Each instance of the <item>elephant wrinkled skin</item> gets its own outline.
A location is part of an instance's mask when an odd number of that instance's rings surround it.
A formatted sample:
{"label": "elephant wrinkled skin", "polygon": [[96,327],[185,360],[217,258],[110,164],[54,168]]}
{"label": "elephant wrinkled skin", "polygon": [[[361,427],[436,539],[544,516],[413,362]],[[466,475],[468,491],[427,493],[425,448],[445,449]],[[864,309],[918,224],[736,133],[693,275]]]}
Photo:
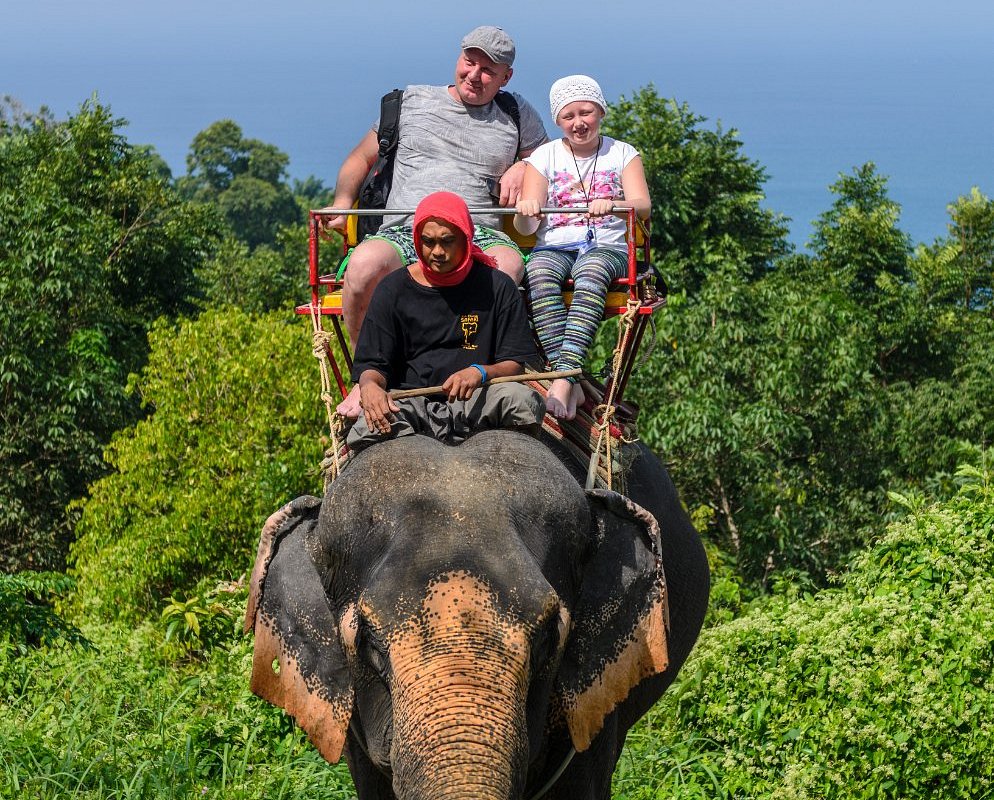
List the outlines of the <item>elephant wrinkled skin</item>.
{"label": "elephant wrinkled skin", "polygon": [[246,619],[256,638],[251,690],[291,713],[325,758],[335,763],[345,753],[359,798],[507,800],[532,797],[575,750],[576,754],[544,797],[574,800],[609,798],[611,776],[628,730],[671,683],[697,638],[706,609],[709,580],[706,556],[664,469],[649,451],[639,445],[628,481],[630,499],[610,492],[584,493],[577,470],[555,445],[510,430],[483,431],[456,448],[419,435],[385,442],[363,451],[329,488],[325,499],[300,497],[270,517],[262,533]]}

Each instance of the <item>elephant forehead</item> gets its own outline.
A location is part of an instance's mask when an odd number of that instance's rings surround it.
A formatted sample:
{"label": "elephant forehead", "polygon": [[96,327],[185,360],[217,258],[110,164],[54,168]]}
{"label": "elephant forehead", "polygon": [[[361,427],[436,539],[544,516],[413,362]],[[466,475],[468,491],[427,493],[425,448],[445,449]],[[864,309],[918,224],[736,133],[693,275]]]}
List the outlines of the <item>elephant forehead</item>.
{"label": "elephant forehead", "polygon": [[545,606],[538,615],[529,619],[508,612],[498,595],[485,581],[466,571],[452,571],[432,580],[426,588],[417,613],[408,617],[394,629],[389,638],[391,652],[399,653],[409,648],[423,649],[460,642],[491,651],[498,650],[513,659],[526,659],[529,635],[542,618],[559,610],[553,594],[546,599]]}
{"label": "elephant forehead", "polygon": [[505,430],[480,432],[459,446],[449,446],[426,436],[404,437],[379,444],[362,452],[353,469],[346,470],[334,486],[350,497],[367,492],[376,497],[386,485],[393,490],[402,488],[415,494],[441,492],[449,498],[482,496],[505,498],[509,492],[532,496],[538,487],[560,487],[560,492],[570,488],[582,498],[578,485],[563,465],[546,446],[525,435]]}

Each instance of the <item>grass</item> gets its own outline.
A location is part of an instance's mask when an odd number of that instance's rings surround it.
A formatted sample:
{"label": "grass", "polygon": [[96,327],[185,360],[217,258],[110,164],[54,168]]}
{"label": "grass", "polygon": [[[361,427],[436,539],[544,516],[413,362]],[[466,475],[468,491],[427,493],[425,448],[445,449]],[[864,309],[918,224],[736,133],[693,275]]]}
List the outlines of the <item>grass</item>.
{"label": "grass", "polygon": [[203,663],[178,665],[165,659],[155,629],[145,625],[137,631],[87,632],[98,644],[91,652],[70,647],[37,652],[16,660],[0,655],[0,798],[133,800],[148,798],[175,800],[212,797],[287,800],[318,797],[341,800],[355,796],[345,765],[330,767],[283,714],[247,693],[250,641],[233,638],[227,647],[214,649]]}

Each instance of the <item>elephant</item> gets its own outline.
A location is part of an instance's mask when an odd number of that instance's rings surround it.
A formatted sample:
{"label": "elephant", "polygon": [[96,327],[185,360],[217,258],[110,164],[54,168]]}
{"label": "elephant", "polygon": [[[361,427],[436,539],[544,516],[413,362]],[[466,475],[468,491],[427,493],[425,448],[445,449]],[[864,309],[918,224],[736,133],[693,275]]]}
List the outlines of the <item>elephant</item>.
{"label": "elephant", "polygon": [[337,763],[344,752],[359,800],[520,799],[602,800],[609,797],[613,772],[628,731],[673,681],[699,635],[707,606],[710,580],[706,554],[664,467],[643,444],[628,444],[628,495],[583,488],[584,469],[550,436],[502,429],[478,432],[457,446],[419,435],[383,441],[358,454],[326,490],[324,498],[299,497],[272,515],[264,526],[252,575],[245,627],[255,635],[251,690],[290,713],[327,761]]}

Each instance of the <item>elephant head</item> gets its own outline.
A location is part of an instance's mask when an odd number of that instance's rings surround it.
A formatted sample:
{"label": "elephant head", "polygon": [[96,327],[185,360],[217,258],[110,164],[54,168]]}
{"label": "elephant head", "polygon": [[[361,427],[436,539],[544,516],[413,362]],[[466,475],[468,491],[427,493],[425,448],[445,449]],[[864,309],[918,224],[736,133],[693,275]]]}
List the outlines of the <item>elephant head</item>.
{"label": "elephant head", "polygon": [[332,484],[323,501],[301,497],[272,516],[263,529],[245,624],[256,636],[251,690],[291,713],[326,759],[335,763],[345,750],[359,795],[411,798],[519,798],[541,775],[548,752],[565,742],[584,752],[634,688],[668,672],[667,597],[661,562],[660,530],[653,515],[627,498],[608,492],[587,493],[546,444],[519,433],[495,431],[478,434],[456,448],[425,437],[410,437],[370,447]]}

